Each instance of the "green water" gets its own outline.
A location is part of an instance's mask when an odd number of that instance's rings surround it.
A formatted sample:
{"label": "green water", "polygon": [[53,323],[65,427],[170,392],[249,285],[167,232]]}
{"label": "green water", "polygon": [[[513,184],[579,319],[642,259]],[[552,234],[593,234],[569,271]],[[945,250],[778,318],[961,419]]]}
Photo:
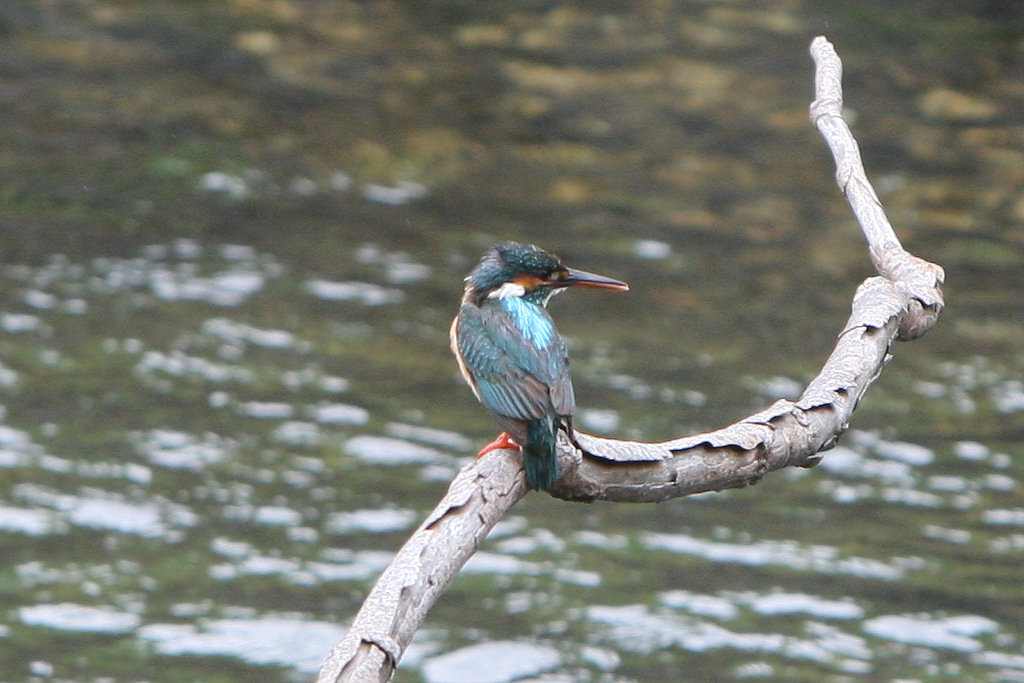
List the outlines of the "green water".
{"label": "green water", "polygon": [[569,344],[583,430],[653,440],[726,424],[802,387],[826,358],[857,284],[872,272],[861,237],[833,180],[832,161],[805,114],[812,95],[809,40],[825,32],[844,58],[848,116],[892,222],[910,250],[946,267],[948,309],[926,338],[894,347],[894,360],[864,400],[843,443],[815,470],[776,473],[754,488],[645,506],[567,504],[533,493],[520,503],[435,607],[399,669],[399,680],[470,681],[844,680],[1024,680],[1022,429],[1024,425],[1024,347],[1021,343],[1024,151],[1024,15],[1014,3],[819,3],[330,3],[326,2],[5,3],[0,10],[0,581],[0,680],[308,680],[344,630],[372,582],[461,466],[496,430],[458,376],[446,339],[465,273],[492,240],[537,241],[578,267],[627,280],[629,294],[572,293],[551,306]]}

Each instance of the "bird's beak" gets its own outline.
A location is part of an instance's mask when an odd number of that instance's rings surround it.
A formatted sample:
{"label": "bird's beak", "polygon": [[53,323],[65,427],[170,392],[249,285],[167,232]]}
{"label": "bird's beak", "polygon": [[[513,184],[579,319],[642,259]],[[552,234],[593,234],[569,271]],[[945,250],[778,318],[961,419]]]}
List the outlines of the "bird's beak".
{"label": "bird's beak", "polygon": [[556,285],[564,287],[575,286],[587,288],[591,288],[604,289],[616,291],[628,291],[629,287],[627,283],[600,275],[570,268],[566,268],[566,273],[564,277],[559,279]]}

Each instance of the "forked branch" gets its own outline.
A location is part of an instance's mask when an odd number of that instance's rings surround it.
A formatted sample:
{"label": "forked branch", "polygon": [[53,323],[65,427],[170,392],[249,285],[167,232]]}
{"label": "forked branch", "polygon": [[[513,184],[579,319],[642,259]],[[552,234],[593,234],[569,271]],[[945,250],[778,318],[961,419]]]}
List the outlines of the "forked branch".
{"label": "forked branch", "polygon": [[[577,434],[581,451],[563,439],[559,462],[564,475],[550,493],[566,500],[606,500],[624,502],[653,502],[696,493],[755,484],[768,472],[791,466],[810,467],[820,462],[822,452],[832,447],[847,427],[858,402],[885,365],[892,341],[916,339],[933,326],[942,308],[943,269],[904,251],[863,168],[858,146],[842,116],[841,63],[831,43],[819,36],[810,44],[815,66],[816,97],[810,108],[811,119],[831,149],[836,162],[838,184],[846,196],[868,242],[870,256],[879,274],[861,284],[854,295],[851,315],[825,365],[796,401],[780,400],[765,409],[720,430],[654,443],[627,441]],[[371,590],[342,642],[332,650],[319,672],[320,683],[389,681],[405,650],[428,611],[495,524],[527,492],[520,459],[512,452],[496,451],[463,467],[439,504],[405,544]]]}

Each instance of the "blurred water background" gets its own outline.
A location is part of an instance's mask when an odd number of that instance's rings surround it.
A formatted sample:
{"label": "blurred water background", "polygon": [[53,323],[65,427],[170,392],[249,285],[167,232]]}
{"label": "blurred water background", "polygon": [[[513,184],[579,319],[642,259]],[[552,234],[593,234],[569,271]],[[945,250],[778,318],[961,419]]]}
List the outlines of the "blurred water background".
{"label": "blurred water background", "polygon": [[628,295],[576,292],[551,307],[570,344],[583,430],[650,440],[721,426],[801,389],[827,356],[857,284],[872,272],[861,235],[834,183],[831,158],[806,117],[813,91],[809,41],[826,33],[845,61],[847,110],[871,177],[908,249],[947,268],[947,311],[926,338],[894,348],[895,359],[861,405],[851,430],[816,470],[776,473],[754,488],[649,505],[569,504],[531,493],[497,529],[434,609],[399,669],[399,681],[499,683],[506,681],[1024,681],[1024,344],[1021,340],[1024,278],[1024,9],[1014,0],[691,2],[420,2],[4,0],[0,23],[0,680],[308,681],[389,558],[495,426],[459,379],[446,339],[464,275],[492,240],[533,240],[580,267],[630,281]]}

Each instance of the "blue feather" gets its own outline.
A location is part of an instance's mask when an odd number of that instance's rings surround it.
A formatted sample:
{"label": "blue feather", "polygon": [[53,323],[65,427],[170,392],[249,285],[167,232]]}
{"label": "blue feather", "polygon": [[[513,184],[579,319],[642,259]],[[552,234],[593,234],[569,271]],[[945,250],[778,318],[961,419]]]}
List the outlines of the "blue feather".
{"label": "blue feather", "polygon": [[527,425],[528,436],[527,441],[523,446],[523,456],[525,472],[528,484],[534,489],[543,490],[550,488],[558,478],[559,472],[556,443],[557,425],[549,418],[530,421]]}
{"label": "blue feather", "polygon": [[549,348],[558,337],[554,324],[544,308],[535,304],[527,302],[522,297],[508,297],[500,301],[500,305],[509,313],[516,328],[522,334],[523,338],[538,348],[545,349]]}
{"label": "blue feather", "polygon": [[515,297],[484,301],[480,307],[466,302],[461,307],[454,325],[453,344],[477,396],[506,432],[523,446],[523,457],[528,483],[535,489],[548,489],[558,477],[556,438],[558,426],[575,412],[575,399],[569,372],[567,349],[544,307]]}

